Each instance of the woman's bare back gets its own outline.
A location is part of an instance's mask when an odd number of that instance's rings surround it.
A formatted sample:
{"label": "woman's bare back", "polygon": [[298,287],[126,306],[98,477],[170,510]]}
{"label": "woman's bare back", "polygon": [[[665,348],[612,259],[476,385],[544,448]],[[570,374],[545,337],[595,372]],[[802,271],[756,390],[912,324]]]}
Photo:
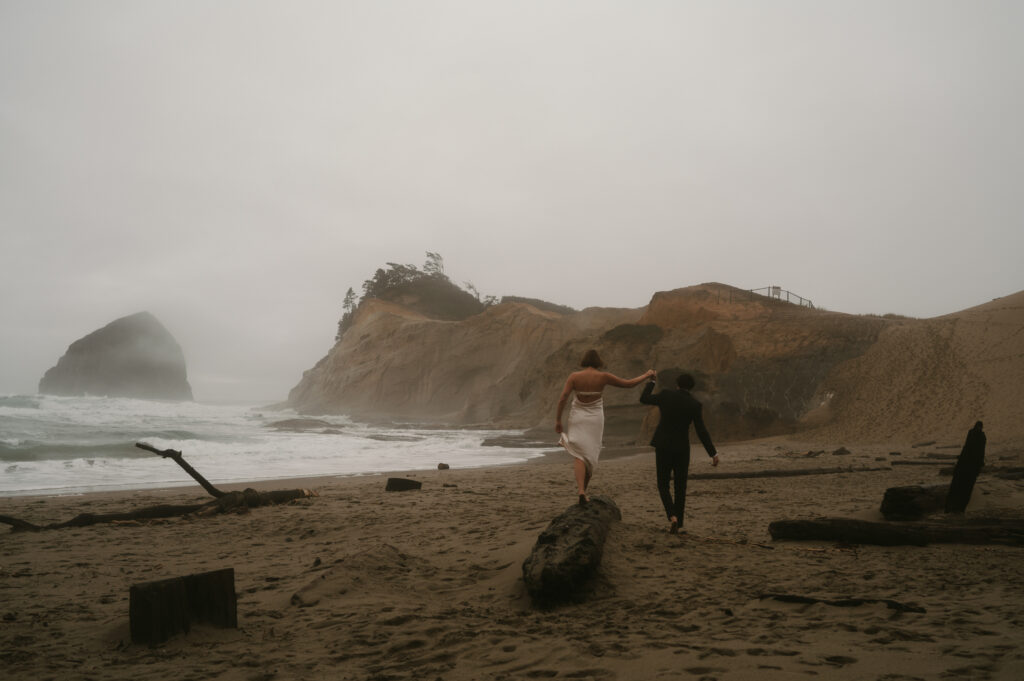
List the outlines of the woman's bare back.
{"label": "woman's bare back", "polygon": [[602,397],[602,389],[609,383],[608,379],[611,375],[595,369],[589,368],[573,373],[570,378],[576,399],[585,404],[593,403]]}

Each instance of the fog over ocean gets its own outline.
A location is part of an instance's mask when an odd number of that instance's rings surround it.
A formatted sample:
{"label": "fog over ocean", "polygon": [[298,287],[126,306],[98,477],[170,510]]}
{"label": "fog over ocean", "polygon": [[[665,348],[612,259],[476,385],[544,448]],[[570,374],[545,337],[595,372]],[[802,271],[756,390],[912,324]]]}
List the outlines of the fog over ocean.
{"label": "fog over ocean", "polygon": [[449,430],[399,426],[392,428],[355,422],[343,416],[323,417],[331,424],[329,433],[278,431],[269,424],[295,417],[294,412],[270,410],[253,405],[147,401],[121,398],[33,395],[0,395],[0,496],[36,494],[75,494],[84,492],[191,485],[196,483],[175,462],[134,447],[136,442],[146,442],[158,448],[181,450],[186,461],[214,484],[314,476],[355,475],[395,471],[435,469],[440,461],[459,468],[519,463],[542,454],[543,450],[482,445],[487,438],[512,434],[519,431]]}

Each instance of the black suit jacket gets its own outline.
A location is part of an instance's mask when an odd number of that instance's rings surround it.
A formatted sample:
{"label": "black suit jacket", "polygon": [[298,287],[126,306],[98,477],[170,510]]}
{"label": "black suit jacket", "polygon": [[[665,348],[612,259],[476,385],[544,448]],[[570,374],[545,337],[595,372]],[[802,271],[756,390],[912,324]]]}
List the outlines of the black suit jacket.
{"label": "black suit jacket", "polygon": [[702,444],[710,457],[715,456],[716,451],[702,418],[702,404],[686,390],[663,389],[657,394],[651,394],[656,383],[652,382],[647,383],[640,398],[641,403],[659,406],[660,420],[650,443],[653,447],[689,451],[689,428],[692,423]]}

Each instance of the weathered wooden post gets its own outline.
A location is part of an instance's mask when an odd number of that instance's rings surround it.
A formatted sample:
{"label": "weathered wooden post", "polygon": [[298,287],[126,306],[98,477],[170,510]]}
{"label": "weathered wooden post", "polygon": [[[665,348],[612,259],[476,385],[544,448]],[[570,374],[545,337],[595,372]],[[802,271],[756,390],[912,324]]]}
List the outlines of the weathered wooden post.
{"label": "weathered wooden post", "polygon": [[129,609],[131,639],[135,643],[155,645],[164,641],[176,634],[190,632],[191,624],[201,622],[224,628],[237,628],[237,598],[234,587],[234,572],[232,567],[220,570],[155,581],[131,586]]}
{"label": "weathered wooden post", "polygon": [[953,476],[946,499],[945,512],[963,514],[969,502],[977,476],[984,465],[984,458],[986,442],[982,421],[977,421],[973,428],[967,434],[964,445],[954,468]]}

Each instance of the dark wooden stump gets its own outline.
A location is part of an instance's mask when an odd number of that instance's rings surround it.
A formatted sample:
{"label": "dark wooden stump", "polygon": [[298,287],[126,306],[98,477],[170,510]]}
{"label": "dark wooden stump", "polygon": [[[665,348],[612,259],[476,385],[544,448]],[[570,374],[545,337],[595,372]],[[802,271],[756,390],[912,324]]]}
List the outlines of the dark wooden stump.
{"label": "dark wooden stump", "polygon": [[179,633],[189,633],[192,623],[205,623],[224,628],[237,628],[237,599],[234,587],[234,568],[227,569],[160,580],[131,586],[129,611],[132,642],[153,645],[158,644]]}
{"label": "dark wooden stump", "polygon": [[984,464],[984,459],[986,440],[982,422],[978,421],[968,433],[964,444],[953,470],[953,478],[950,484],[945,505],[945,512],[963,514],[969,502],[975,482]]}
{"label": "dark wooden stump", "polygon": [[596,495],[585,505],[575,504],[554,519],[540,535],[530,555],[522,564],[523,578],[529,593],[535,604],[541,607],[548,607],[562,602],[579,598],[587,582],[600,564],[606,537],[612,522],[622,519],[620,511],[610,498]]}
{"label": "dark wooden stump", "polygon": [[385,491],[402,491],[419,490],[422,486],[422,482],[420,481],[402,478],[388,478],[385,488]]}
{"label": "dark wooden stump", "polygon": [[895,487],[887,489],[884,494],[880,509],[884,517],[888,520],[918,520],[930,514],[942,511],[945,505],[948,487],[940,484],[936,485],[922,486],[918,485]]}

